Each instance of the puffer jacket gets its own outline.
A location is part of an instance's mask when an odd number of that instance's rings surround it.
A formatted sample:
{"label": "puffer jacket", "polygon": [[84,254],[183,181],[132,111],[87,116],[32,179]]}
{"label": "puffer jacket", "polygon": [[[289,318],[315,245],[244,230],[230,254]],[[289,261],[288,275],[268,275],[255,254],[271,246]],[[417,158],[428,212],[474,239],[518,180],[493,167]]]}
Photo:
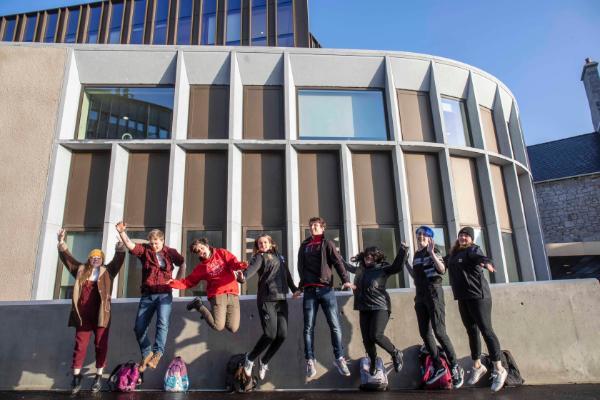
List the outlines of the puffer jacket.
{"label": "puffer jacket", "polygon": [[293,292],[299,290],[294,283],[290,272],[283,257],[276,253],[257,253],[250,260],[248,269],[244,272],[246,279],[250,279],[253,275],[258,274],[258,279],[257,302],[262,303],[266,301],[274,301],[285,300],[289,289]]}
{"label": "puffer jacket", "polygon": [[444,258],[445,263],[449,274],[450,282],[455,300],[460,300],[483,299],[491,298],[491,294],[488,282],[484,274],[484,268],[479,264],[488,262],[492,264],[492,260],[486,257],[478,245],[474,244],[466,248],[459,249],[453,254]]}

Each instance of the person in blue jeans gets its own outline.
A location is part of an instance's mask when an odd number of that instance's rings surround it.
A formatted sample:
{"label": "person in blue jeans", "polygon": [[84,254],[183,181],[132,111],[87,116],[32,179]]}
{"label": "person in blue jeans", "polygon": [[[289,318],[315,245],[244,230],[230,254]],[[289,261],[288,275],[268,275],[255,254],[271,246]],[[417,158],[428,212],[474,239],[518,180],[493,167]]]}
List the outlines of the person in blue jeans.
{"label": "person in blue jeans", "polygon": [[306,378],[312,378],[317,374],[314,353],[314,332],[317,313],[319,306],[323,309],[331,334],[331,340],[335,359],[334,365],[342,376],[351,376],[345,359],[342,341],[342,334],[337,302],[333,285],[333,269],[335,269],[342,280],[344,289],[352,286],[342,260],[333,242],[324,238],[326,223],[322,217],[314,217],[309,220],[311,236],[302,242],[299,250],[297,263],[300,279],[299,290],[294,293],[294,299],[303,294],[304,328],[304,336],[306,367]]}
{"label": "person in blue jeans", "polygon": [[[164,245],[164,233],[157,229],[150,231],[147,238],[148,244],[137,244],[131,241],[126,232],[126,223],[120,222],[116,224],[116,228],[122,241],[132,254],[138,257],[142,264],[142,282],[141,289],[142,295],[140,300],[134,329],[142,357],[139,369],[142,373],[148,367],[155,369],[164,352],[169,326],[172,303],[172,289],[168,283],[172,278],[174,266],[180,266],[177,276],[178,280],[185,275],[185,264],[183,256],[175,250]],[[153,346],[148,335],[148,328],[155,313],[157,313],[155,342]]]}

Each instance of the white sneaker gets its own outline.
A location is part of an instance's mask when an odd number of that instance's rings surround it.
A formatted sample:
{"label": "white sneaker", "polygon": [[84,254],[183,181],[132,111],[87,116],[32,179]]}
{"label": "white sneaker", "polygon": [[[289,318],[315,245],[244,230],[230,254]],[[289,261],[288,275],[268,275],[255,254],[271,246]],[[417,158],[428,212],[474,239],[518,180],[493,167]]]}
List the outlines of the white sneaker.
{"label": "white sneaker", "polygon": [[260,380],[264,380],[267,372],[268,370],[268,365],[263,363],[262,360],[259,359],[259,374],[258,372],[259,378]]}
{"label": "white sneaker", "polygon": [[503,387],[506,380],[508,374],[507,370],[503,368],[501,371],[493,371],[491,375],[492,383],[491,388],[492,392],[496,392],[500,390]]}
{"label": "white sneaker", "polygon": [[475,367],[471,368],[470,376],[467,383],[470,385],[475,385],[487,371],[487,368],[482,364],[479,368],[475,368]]}
{"label": "white sneaker", "polygon": [[344,376],[350,376],[351,374],[348,368],[347,363],[344,357],[341,357],[336,360],[335,359],[334,365],[337,369],[340,374]]}
{"label": "white sneaker", "polygon": [[244,364],[244,372],[246,376],[251,376],[253,367],[254,366],[254,362],[248,359],[248,357],[246,354],[246,358]]}
{"label": "white sneaker", "polygon": [[307,359],[306,362],[306,377],[308,378],[312,378],[317,375],[315,374],[317,373],[315,365],[315,360],[313,359]]}

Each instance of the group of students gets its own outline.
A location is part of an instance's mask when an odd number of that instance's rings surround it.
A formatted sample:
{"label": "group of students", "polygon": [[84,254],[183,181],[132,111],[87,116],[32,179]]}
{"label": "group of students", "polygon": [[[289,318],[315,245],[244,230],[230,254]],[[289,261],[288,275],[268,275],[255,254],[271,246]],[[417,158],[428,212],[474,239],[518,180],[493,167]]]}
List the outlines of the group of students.
{"label": "group of students", "polygon": [[[124,263],[126,249],[141,260],[142,267],[141,295],[134,328],[141,354],[140,371],[156,368],[164,352],[169,325],[172,302],[172,289],[190,289],[205,280],[209,309],[198,296],[186,306],[189,311],[197,311],[211,329],[237,332],[240,325],[239,284],[258,274],[257,304],[263,333],[252,350],[247,353],[243,369],[248,377],[257,363],[259,379],[264,379],[271,359],[287,337],[288,315],[287,295],[291,290],[293,299],[303,297],[305,373],[308,380],[317,374],[314,350],[314,332],[317,313],[320,305],[330,329],[335,367],[342,376],[350,376],[342,342],[342,331],[334,288],[333,269],[340,276],[343,289],[352,289],[354,293],[354,309],[359,311],[360,328],[365,349],[370,361],[370,375],[376,375],[377,345],[389,353],[396,373],[402,368],[403,354],[384,334],[391,312],[391,301],[386,289],[386,280],[406,267],[416,286],[415,308],[420,334],[434,362],[435,370],[430,379],[432,383],[446,373],[435,339],[439,342],[450,365],[453,387],[458,388],[464,384],[464,374],[445,328],[445,308],[441,276],[448,270],[452,289],[468,337],[473,363],[468,384],[476,384],[487,371],[481,360],[480,332],[484,337],[493,365],[491,390],[501,390],[508,373],[502,366],[500,345],[491,325],[491,293],[483,270],[494,271],[494,265],[474,242],[474,231],[469,226],[461,229],[455,244],[444,259],[434,244],[434,231],[425,225],[416,230],[417,245],[411,266],[408,262],[408,249],[403,243],[392,264],[386,262],[385,254],[378,247],[369,247],[347,262],[342,259],[333,242],[324,237],[326,222],[320,216],[309,220],[310,236],[302,242],[298,253],[297,266],[300,282],[296,287],[284,258],[278,252],[277,245],[269,235],[261,235],[255,239],[252,257],[248,263],[240,261],[226,249],[212,247],[206,238],[195,239],[190,245],[190,251],[199,257],[199,262],[187,277],[184,257],[177,251],[164,245],[164,234],[159,230],[151,230],[147,243],[135,243],[127,236],[125,222],[116,223],[116,229],[120,238],[113,260],[105,264],[103,251],[97,249],[91,250],[85,263],[77,261],[70,253],[65,243],[65,229],[58,232],[58,256],[75,279],[69,325],[76,328],[72,367],[73,371],[72,390],[75,394],[81,389],[82,369],[88,343],[93,332],[96,355],[96,374],[91,387],[92,392],[101,390],[103,370],[106,364],[111,305],[112,283]],[[155,341],[153,345],[148,335],[148,326],[157,313]],[[175,280],[173,276],[176,265],[179,269]],[[352,283],[349,273],[355,274]]]}

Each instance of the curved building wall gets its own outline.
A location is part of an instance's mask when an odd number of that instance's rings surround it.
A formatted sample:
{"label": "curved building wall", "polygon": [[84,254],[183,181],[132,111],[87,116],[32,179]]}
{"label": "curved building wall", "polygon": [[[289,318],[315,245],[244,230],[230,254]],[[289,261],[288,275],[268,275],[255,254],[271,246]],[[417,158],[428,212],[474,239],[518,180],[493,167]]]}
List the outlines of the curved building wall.
{"label": "curved building wall", "polygon": [[[295,273],[296,252],[306,233],[309,216],[320,215],[328,221],[327,232],[348,259],[366,245],[379,245],[392,257],[401,240],[413,246],[415,227],[424,224],[436,227],[436,242],[447,249],[463,225],[475,226],[479,241],[496,263],[495,283],[550,279],[516,103],[511,93],[501,82],[483,71],[455,61],[411,53],[321,49],[80,46],[69,47],[70,56],[55,143],[57,148],[49,181],[45,221],[61,221],[71,232],[71,246],[85,248],[101,243],[110,258],[115,243],[114,224],[123,218],[129,223],[132,237],[142,237],[149,228],[164,228],[169,246],[185,249],[191,237],[203,235],[245,258],[254,236],[267,231],[279,242]],[[70,284],[57,265],[55,238],[56,223],[45,222],[39,245],[33,299],[68,298]],[[113,294],[117,297],[138,297],[139,273],[133,259],[122,272]],[[139,104],[141,89],[154,89],[146,109]],[[394,287],[412,287],[409,275],[397,278]],[[109,89],[121,96],[116,100],[105,100]],[[143,117],[134,123],[134,103]],[[252,281],[244,291],[253,294]]]}

